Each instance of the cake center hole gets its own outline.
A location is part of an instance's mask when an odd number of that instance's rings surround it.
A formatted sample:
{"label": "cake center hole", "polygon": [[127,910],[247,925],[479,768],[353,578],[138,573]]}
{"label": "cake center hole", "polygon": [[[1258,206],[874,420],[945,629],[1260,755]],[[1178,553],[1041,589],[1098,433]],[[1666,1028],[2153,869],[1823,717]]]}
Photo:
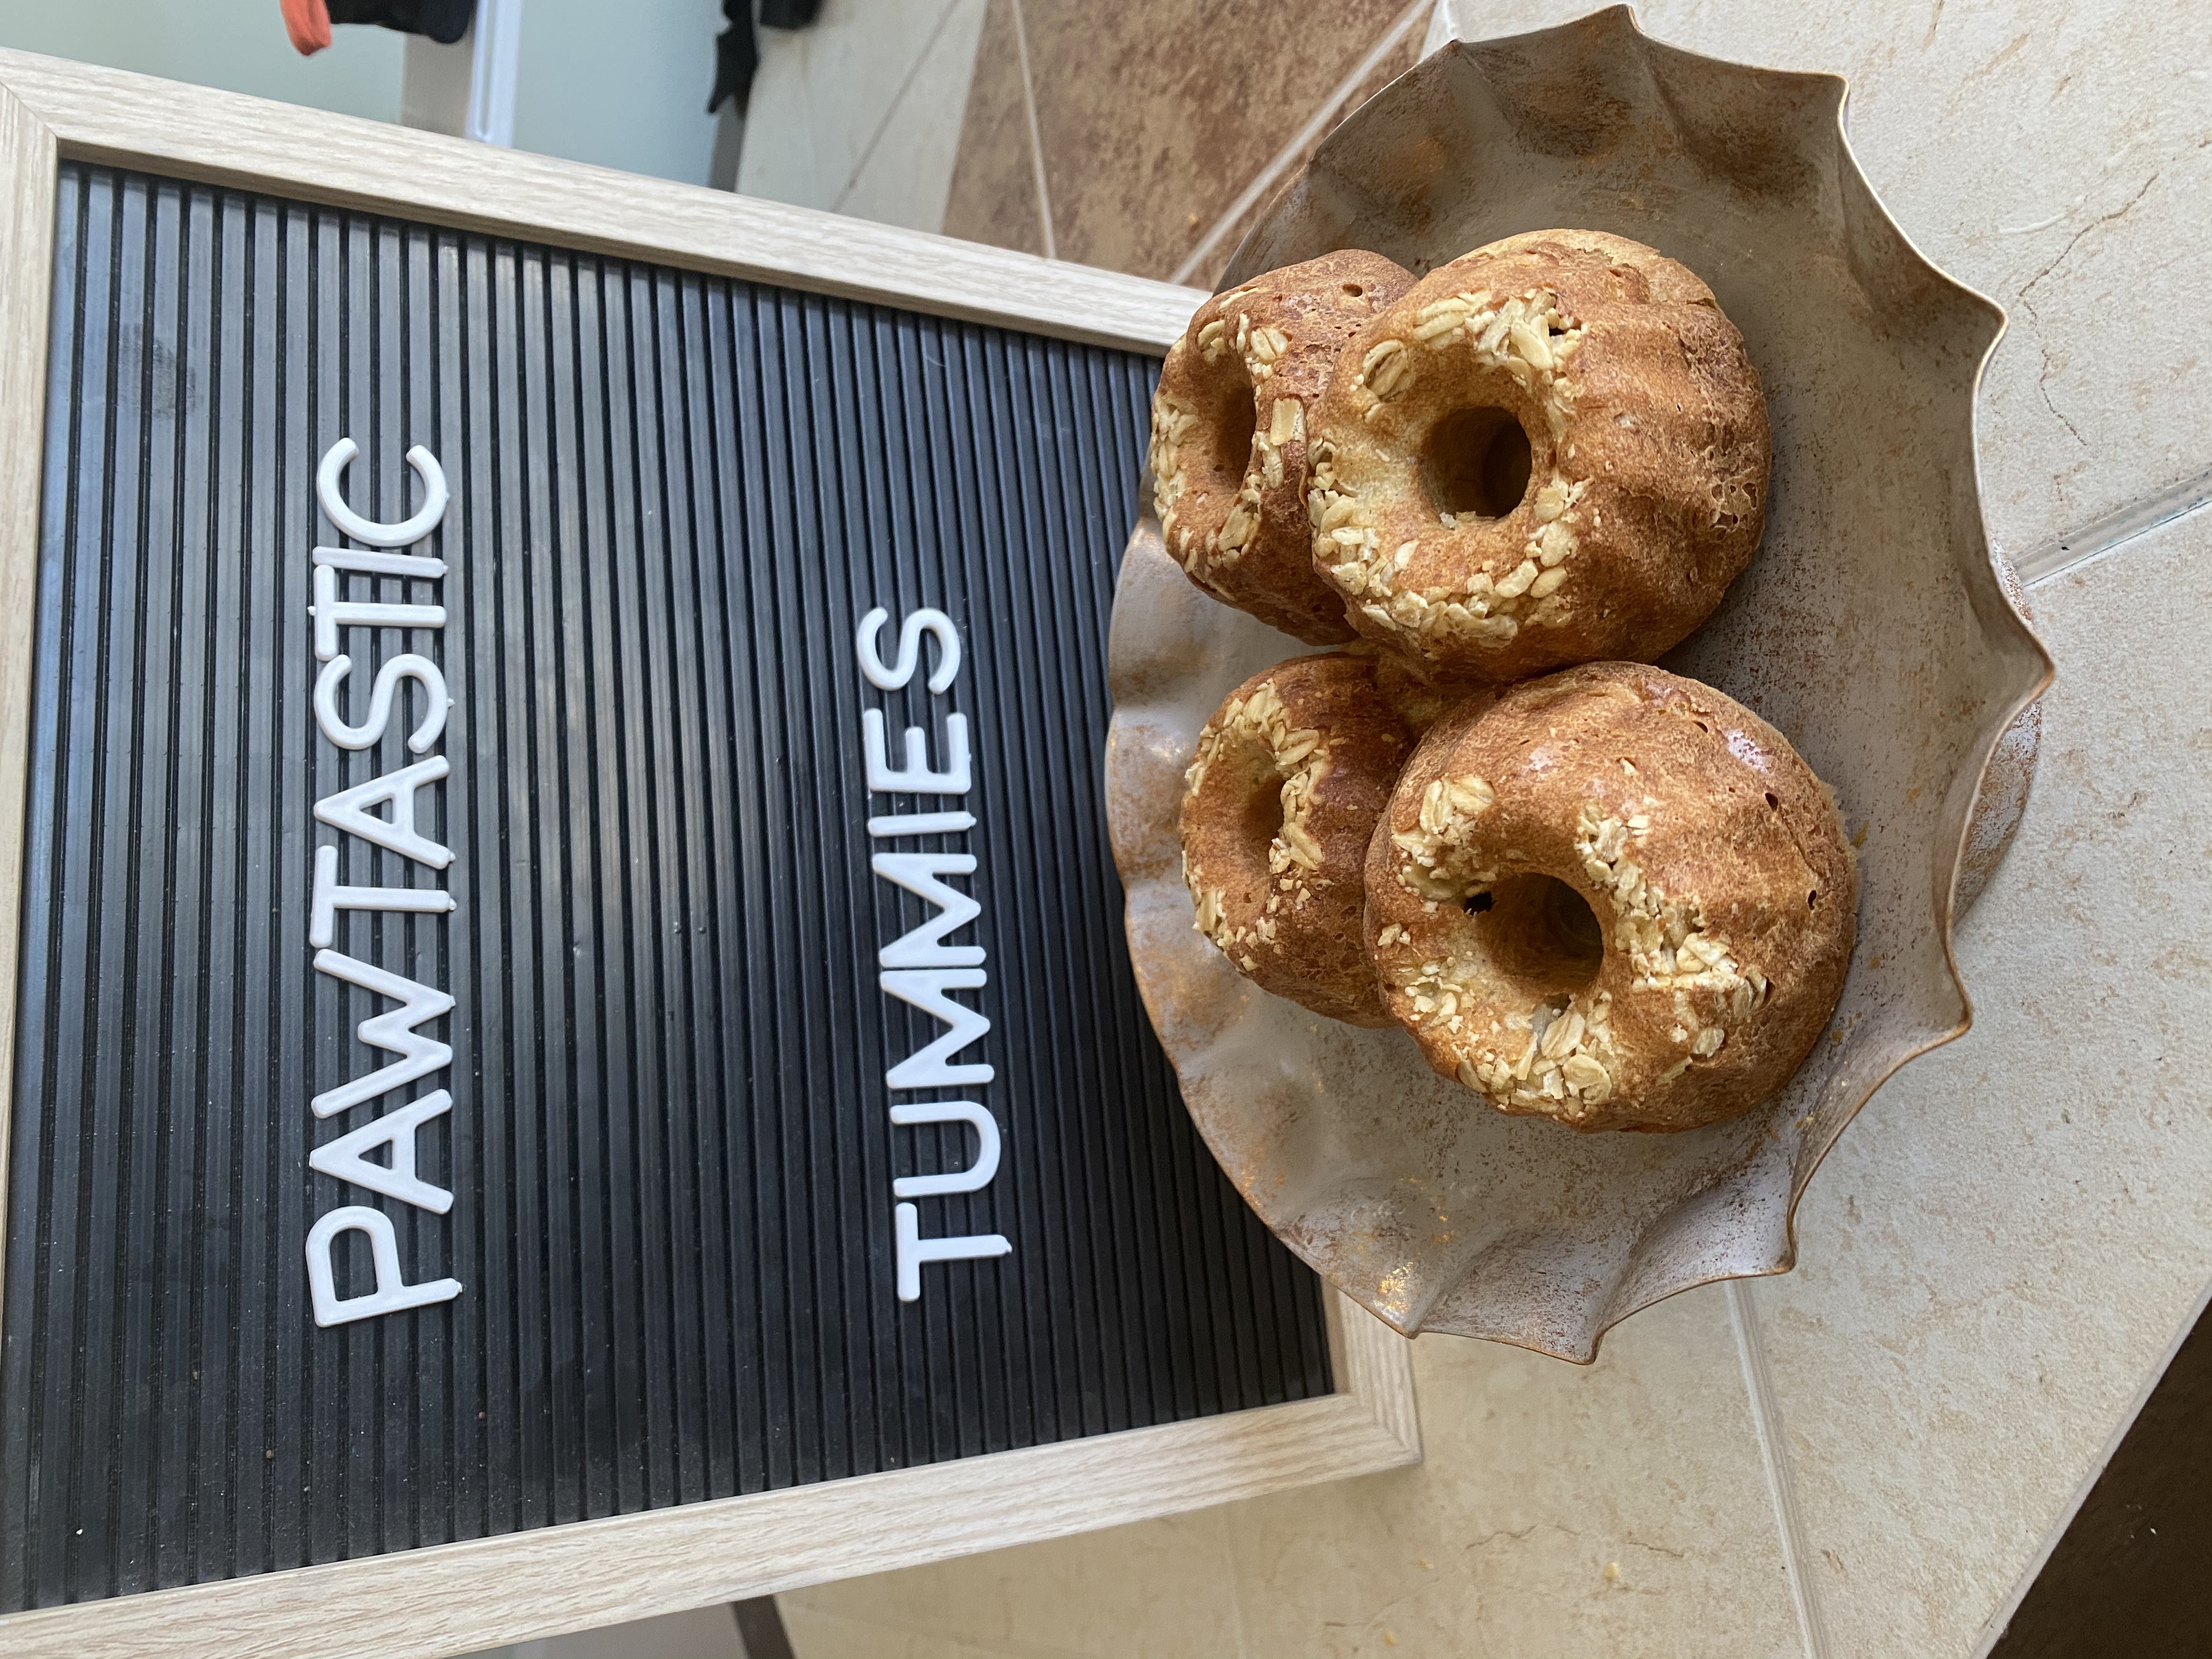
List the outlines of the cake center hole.
{"label": "cake center hole", "polygon": [[1595,980],[1605,951],[1602,931],[1595,913],[1579,893],[1562,881],[1539,873],[1506,878],[1465,902],[1465,908],[1475,916],[1484,948],[1493,964],[1540,997],[1582,989]]}
{"label": "cake center hole", "polygon": [[1243,835],[1244,845],[1257,851],[1264,862],[1267,850],[1281,830],[1284,817],[1281,796],[1281,782],[1272,773],[1253,785],[1243,806]]}
{"label": "cake center hole", "polygon": [[1219,400],[1212,425],[1214,436],[1214,464],[1224,477],[1241,480],[1249,470],[1252,441],[1257,424],[1252,380],[1240,362],[1232,360],[1219,375],[1218,394]]}
{"label": "cake center hole", "polygon": [[1439,512],[1487,519],[1502,518],[1513,511],[1526,495],[1532,471],[1532,453],[1528,437],[1517,419],[1503,408],[1475,407],[1458,410],[1441,419],[1431,429],[1424,455],[1424,483],[1432,503]]}

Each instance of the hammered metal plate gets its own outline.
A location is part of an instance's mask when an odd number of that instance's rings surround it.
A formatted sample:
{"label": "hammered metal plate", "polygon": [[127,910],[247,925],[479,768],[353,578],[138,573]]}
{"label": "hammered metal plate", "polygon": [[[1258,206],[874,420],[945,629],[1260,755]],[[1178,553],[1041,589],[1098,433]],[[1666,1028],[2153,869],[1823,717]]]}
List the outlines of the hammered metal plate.
{"label": "hammered metal plate", "polygon": [[1724,64],[1650,41],[1623,6],[1556,29],[1479,45],[1455,43],[1423,62],[1343,124],[1238,251],[1224,283],[1346,246],[1372,248],[1419,272],[1509,233],[1562,226],[1601,228],[1654,245],[1699,273],[1745,334],[1769,395],[1777,453],[1764,547],[1717,613],[1666,665],[1727,690],[1786,733],[1836,793],[1860,848],[1863,878],[1857,954],[1829,1031],[1792,1083],[1765,1108],[1734,1121],[1677,1135],[1580,1134],[1542,1120],[1508,1119],[1430,1071],[1408,1037],[1324,1022],[1247,982],[1194,930],[1174,825],[1183,774],[1204,720],[1240,679],[1305,647],[1199,594],[1169,558],[1148,516],[1131,538],[1112,620],[1109,809],[1139,981],[1191,1110],[1214,1153],[1267,1224],[1326,1278],[1396,1328],[1492,1338],[1587,1362],[1609,1325],[1666,1296],[1712,1279],[1784,1272],[1794,1263],[1793,1211],[1822,1156],[1876,1087],[1910,1059],[1964,1032],[1971,1014],[1949,945],[1976,793],[2000,738],[2049,679],[2049,660],[2001,585],[1983,529],[1974,454],[1975,391],[2003,313],[1923,259],[1884,212],[1849,152],[1841,78]]}

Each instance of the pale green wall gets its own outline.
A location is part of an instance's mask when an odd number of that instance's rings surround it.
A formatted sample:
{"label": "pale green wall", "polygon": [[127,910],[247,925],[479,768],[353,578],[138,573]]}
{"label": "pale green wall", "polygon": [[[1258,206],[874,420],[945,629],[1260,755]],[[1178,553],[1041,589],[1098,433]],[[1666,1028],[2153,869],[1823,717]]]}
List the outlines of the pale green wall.
{"label": "pale green wall", "polygon": [[714,40],[724,26],[717,0],[524,0],[514,141],[517,148],[694,184],[707,183],[716,123],[704,112],[714,76]]}
{"label": "pale green wall", "polygon": [[336,29],[333,46],[307,59],[290,46],[276,0],[0,0],[0,45],[146,73],[370,118],[396,121],[399,112],[404,36],[379,27]]}

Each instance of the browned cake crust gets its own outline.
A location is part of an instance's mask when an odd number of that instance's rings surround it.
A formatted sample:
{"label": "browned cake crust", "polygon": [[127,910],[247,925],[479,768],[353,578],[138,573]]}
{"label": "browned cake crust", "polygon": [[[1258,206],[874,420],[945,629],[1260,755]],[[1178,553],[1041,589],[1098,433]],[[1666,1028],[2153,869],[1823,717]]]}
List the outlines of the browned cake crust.
{"label": "browned cake crust", "polygon": [[1311,644],[1332,644],[1354,638],[1340,599],[1313,570],[1306,514],[1306,410],[1318,396],[1345,343],[1412,284],[1412,274],[1378,255],[1352,249],[1278,270],[1206,301],[1167,356],[1154,399],[1151,459],[1157,508],[1167,546],[1193,580],[1212,595]]}
{"label": "browned cake crust", "polygon": [[1373,656],[1328,653],[1292,659],[1249,679],[1231,694],[1205,726],[1189,769],[1179,821],[1186,878],[1196,907],[1196,925],[1240,969],[1264,988],[1330,1018],[1370,1027],[1389,1025],[1361,933],[1368,842],[1412,744],[1405,726],[1376,684]]}
{"label": "browned cake crust", "polygon": [[1373,663],[1376,688],[1405,726],[1410,742],[1416,742],[1448,711],[1474,695],[1487,702],[1495,700],[1496,688],[1461,684],[1437,684],[1419,672],[1401,656],[1364,640],[1354,640],[1344,647],[1346,654],[1365,658]]}
{"label": "browned cake crust", "polygon": [[1695,275],[1648,247],[1600,232],[1557,230],[1511,236],[1432,271],[1348,345],[1327,391],[1310,408],[1312,556],[1361,634],[1417,657],[1441,674],[1502,683],[1583,659],[1657,658],[1709,615],[1759,542],[1771,452],[1764,395],[1741,336]]}
{"label": "browned cake crust", "polygon": [[1743,1113],[1783,1086],[1818,1039],[1841,991],[1855,935],[1856,872],[1830,793],[1776,731],[1717,690],[1648,665],[1597,662],[1510,688],[1491,708],[1456,708],[1429,732],[1407,767],[1370,844],[1366,880],[1368,936],[1387,1004],[1434,1066],[1508,1113],[1544,1115],[1580,1129],[1682,1130]]}

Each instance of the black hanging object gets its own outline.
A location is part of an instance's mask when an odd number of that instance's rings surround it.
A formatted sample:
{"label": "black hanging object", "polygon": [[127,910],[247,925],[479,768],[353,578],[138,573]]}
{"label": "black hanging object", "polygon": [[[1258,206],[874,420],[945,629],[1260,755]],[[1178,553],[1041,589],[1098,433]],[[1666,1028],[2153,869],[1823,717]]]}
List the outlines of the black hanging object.
{"label": "black hanging object", "polygon": [[327,0],[328,16],[333,24],[368,24],[423,36],[441,45],[455,44],[466,33],[476,7],[476,0]]}
{"label": "black hanging object", "polygon": [[[716,79],[707,111],[713,114],[726,99],[736,99],[741,116],[746,111],[750,87],[760,64],[751,0],[723,0],[722,11],[732,26],[718,37]],[[823,0],[759,0],[758,22],[761,26],[792,31],[809,27],[818,18]]]}
{"label": "black hanging object", "polygon": [[749,100],[750,88],[759,65],[759,54],[751,12],[751,0],[722,0],[722,11],[731,26],[716,39],[716,75],[708,108],[709,115],[717,111],[726,100],[736,99],[739,116],[744,114]]}

